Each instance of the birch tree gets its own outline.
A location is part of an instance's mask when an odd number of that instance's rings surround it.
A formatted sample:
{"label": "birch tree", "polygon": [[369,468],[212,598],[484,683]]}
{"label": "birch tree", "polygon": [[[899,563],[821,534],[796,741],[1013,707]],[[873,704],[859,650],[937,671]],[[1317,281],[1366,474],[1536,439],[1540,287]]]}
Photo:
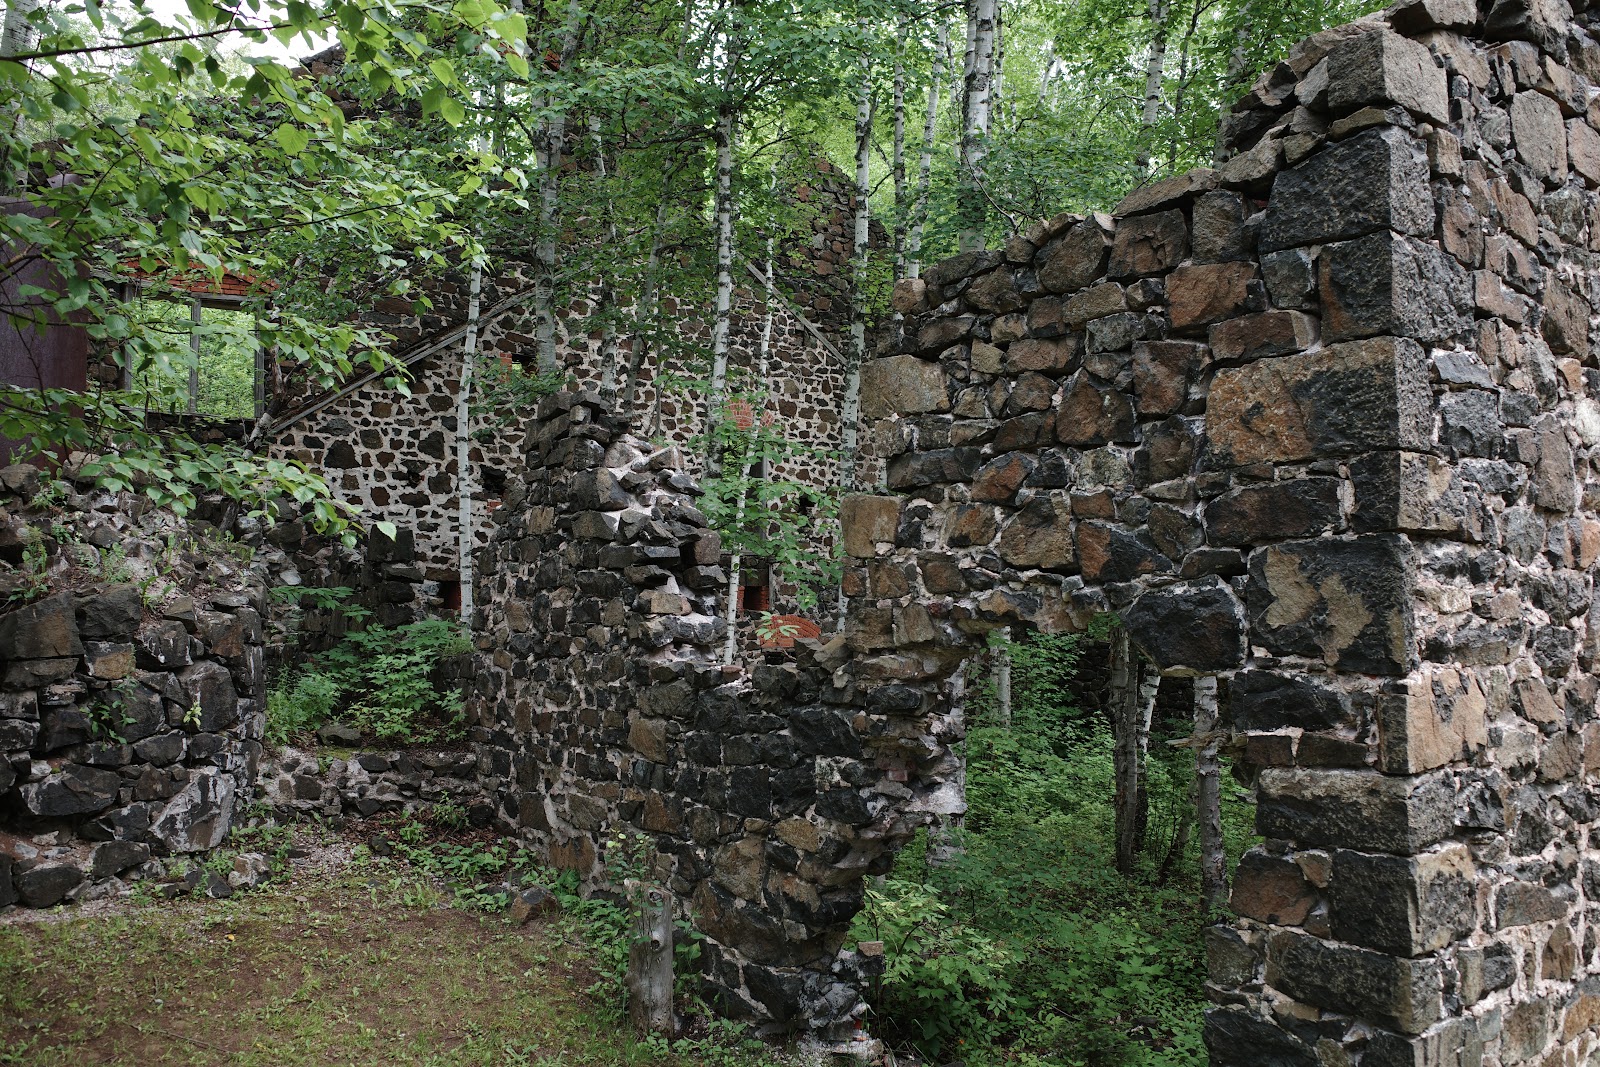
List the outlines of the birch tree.
{"label": "birch tree", "polygon": [[969,58],[966,65],[963,93],[964,99],[961,146],[961,186],[958,196],[959,225],[958,246],[962,251],[983,248],[986,242],[987,200],[984,188],[984,161],[987,155],[990,129],[995,24],[999,0],[968,0],[968,26]]}
{"label": "birch tree", "polygon": [[1136,166],[1139,177],[1143,180],[1149,177],[1152,149],[1161,112],[1163,84],[1167,46],[1168,25],[1171,13],[1171,0],[1147,0],[1147,15],[1150,24],[1151,36],[1146,59],[1144,92],[1140,126],[1141,130]]}
{"label": "birch tree", "polygon": [[[567,100],[546,100],[542,102],[549,109],[543,123],[543,133],[536,155],[539,172],[538,242],[536,248],[536,276],[534,298],[534,312],[536,323],[537,365],[540,375],[557,375],[561,366],[557,348],[557,329],[555,300],[557,284],[557,242],[560,213],[562,170],[566,136]],[[569,0],[560,37],[559,70],[565,77],[577,54],[579,29],[582,13],[578,0]]]}
{"label": "birch tree", "polygon": [[1195,784],[1194,805],[1198,830],[1202,902],[1212,909],[1220,909],[1226,905],[1228,897],[1227,866],[1222,834],[1220,793],[1221,785],[1221,768],[1218,754],[1220,739],[1218,732],[1218,682],[1216,676],[1199,676],[1194,681]]}

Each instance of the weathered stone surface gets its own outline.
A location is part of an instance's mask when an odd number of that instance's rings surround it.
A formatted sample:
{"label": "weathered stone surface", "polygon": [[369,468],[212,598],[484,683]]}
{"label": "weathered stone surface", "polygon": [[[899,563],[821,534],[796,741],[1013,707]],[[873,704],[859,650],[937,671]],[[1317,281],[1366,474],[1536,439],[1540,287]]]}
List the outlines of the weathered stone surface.
{"label": "weathered stone surface", "polygon": [[1268,984],[1308,1004],[1333,1011],[1355,1015],[1404,1034],[1420,1034],[1443,1016],[1442,971],[1438,960],[1404,960],[1371,951],[1337,945],[1290,929],[1273,933],[1269,944],[1267,974]]}
{"label": "weathered stone surface", "polygon": [[1204,1038],[1212,1063],[1218,1067],[1322,1067],[1322,1062],[1314,1050],[1288,1031],[1242,1008],[1214,1008],[1206,1011]]}
{"label": "weathered stone surface", "polygon": [[1385,338],[1331,347],[1318,353],[1267,360],[1218,372],[1210,393],[1208,417],[1212,455],[1220,462],[1238,464],[1293,461],[1377,449],[1424,449],[1431,440],[1431,403],[1422,351],[1413,342]]}
{"label": "weathered stone surface", "polygon": [[235,783],[231,775],[212,769],[201,769],[191,777],[185,788],[165,804],[151,822],[151,833],[173,852],[186,853],[211,850],[221,844],[228,834],[234,814]]}
{"label": "weathered stone surface", "polygon": [[83,651],[70,594],[62,593],[14,610],[0,618],[0,659],[41,659],[79,656]]}
{"label": "weathered stone surface", "polygon": [[71,863],[57,862],[44,862],[20,873],[15,878],[18,895],[22,902],[30,907],[41,908],[52,907],[62,902],[68,893],[85,879],[83,871]]}
{"label": "weathered stone surface", "polygon": [[1074,570],[1077,562],[1073,539],[1070,507],[1042,497],[1028,505],[1003,527],[998,547],[1001,558],[1014,567],[1050,570]]}
{"label": "weathered stone surface", "polygon": [[1314,535],[1339,525],[1341,518],[1340,484],[1337,479],[1313,477],[1263,485],[1246,486],[1219,497],[1207,504],[1204,512],[1208,543],[1219,545],[1242,546]]}
{"label": "weathered stone surface", "polygon": [[1430,342],[1457,336],[1473,324],[1473,287],[1465,268],[1431,244],[1381,233],[1325,247],[1321,255],[1319,284],[1323,309],[1322,330],[1325,340],[1338,341],[1380,334],[1393,334]]}
{"label": "weathered stone surface", "polygon": [[1257,830],[1266,837],[1292,840],[1302,847],[1330,846],[1407,855],[1418,853],[1446,837],[1453,828],[1454,788],[1449,775],[1435,774],[1413,777],[1391,777],[1374,771],[1269,768],[1262,771],[1258,784]]}
{"label": "weathered stone surface", "polygon": [[1243,199],[1238,193],[1230,191],[1214,191],[1205,194],[1196,201],[1193,211],[1191,237],[1192,254],[1196,260],[1203,262],[1219,262],[1243,258],[1249,250],[1245,227],[1246,213]]}
{"label": "weathered stone surface", "polygon": [[1124,526],[1096,521],[1083,521],[1077,527],[1078,561],[1086,580],[1101,583],[1110,583],[1131,581],[1143,576],[1171,570],[1170,562],[1163,557],[1147,535]]}
{"label": "weathered stone surface", "polygon": [[1508,109],[1518,157],[1545,183],[1555,185],[1565,180],[1567,173],[1567,140],[1564,122],[1559,105],[1548,96],[1537,92],[1520,92],[1512,97]]}
{"label": "weathered stone surface", "polygon": [[99,594],[80,603],[77,608],[78,626],[81,637],[93,639],[128,639],[137,631],[144,614],[142,598],[137,587],[132,585],[111,585]]}
{"label": "weathered stone surface", "polygon": [[1167,293],[1171,326],[1175,332],[1184,332],[1196,327],[1218,322],[1260,309],[1262,293],[1256,265],[1245,262],[1226,262],[1179,267],[1167,278]]}
{"label": "weathered stone surface", "polygon": [[1397,537],[1367,536],[1352,540],[1291,542],[1255,551],[1250,562],[1251,584],[1248,601],[1253,640],[1277,655],[1309,657],[1343,670],[1386,675],[1404,674],[1416,660],[1410,595],[1415,565],[1408,545]]}
{"label": "weathered stone surface", "polygon": [[1145,593],[1122,613],[1122,620],[1135,644],[1163,671],[1209,673],[1230,670],[1243,664],[1245,653],[1244,609],[1227,584],[1215,576],[1158,588]]}
{"label": "weathered stone surface", "polygon": [[199,713],[195,728],[201,732],[214,733],[229,727],[239,721],[239,699],[229,670],[220,663],[208,660],[184,669],[178,675],[183,688],[186,707],[192,711],[198,707]]}
{"label": "weathered stone surface", "polygon": [[1068,381],[1063,393],[1055,424],[1056,437],[1062,444],[1080,447],[1091,447],[1130,438],[1134,427],[1134,413],[1125,393],[1097,386],[1087,373],[1081,372]]}
{"label": "weathered stone surface", "polygon": [[912,453],[897,457],[890,462],[887,481],[891,489],[902,489],[945,482],[968,482],[975,473],[982,453],[976,448],[959,447]]}
{"label": "weathered stone surface", "polygon": [[1124,219],[1118,223],[1107,271],[1111,278],[1133,277],[1167,271],[1181,263],[1188,253],[1188,228],[1183,213],[1176,209]]}
{"label": "weathered stone surface", "polygon": [[1213,361],[1233,361],[1282,355],[1307,349],[1317,341],[1318,321],[1308,315],[1294,311],[1269,311],[1235,318],[1214,325],[1208,332]]}
{"label": "weathered stone surface", "polygon": [[121,778],[113,771],[73,764],[69,764],[50,776],[21,786],[19,791],[23,804],[32,815],[43,817],[58,817],[84,815],[102,811],[116,801]]}
{"label": "weathered stone surface", "polygon": [[861,368],[861,409],[864,417],[875,418],[893,414],[913,414],[950,411],[951,402],[944,372],[939,364],[907,355],[899,355],[867,362]]}
{"label": "weathered stone surface", "polygon": [[1362,106],[1394,104],[1406,109],[1418,118],[1444,124],[1449,122],[1447,78],[1425,45],[1405,38],[1385,28],[1374,28],[1369,32],[1341,43],[1330,52],[1328,59],[1329,78],[1327,96],[1329,108],[1336,113],[1353,111]]}
{"label": "weathered stone surface", "polygon": [[1294,727],[1309,731],[1338,730],[1352,723],[1354,715],[1350,694],[1323,681],[1278,670],[1247,670],[1234,675],[1230,689],[1232,708],[1237,721],[1243,729],[1265,731]]}
{"label": "weathered stone surface", "polygon": [[1316,889],[1306,880],[1300,867],[1290,858],[1269,855],[1258,849],[1252,849],[1241,858],[1234,874],[1234,882],[1229,904],[1237,914],[1271,924],[1296,926],[1302,924],[1317,901]]}
{"label": "weathered stone surface", "polygon": [[840,501],[840,517],[845,553],[856,558],[871,558],[875,555],[877,542],[894,542],[899,525],[900,513],[900,502],[898,498],[855,494],[846,496]]}
{"label": "weathered stone surface", "polygon": [[1296,167],[1277,174],[1258,242],[1263,253],[1297,246],[1342,240],[1389,229],[1405,234],[1430,235],[1434,227],[1434,208],[1428,184],[1429,170],[1425,153],[1405,132],[1392,129],[1377,129],[1329,146]]}
{"label": "weathered stone surface", "polygon": [[1138,415],[1143,416],[1176,414],[1183,410],[1187,400],[1190,381],[1199,368],[1205,349],[1204,345],[1182,341],[1146,341],[1135,344],[1133,350],[1133,383]]}
{"label": "weathered stone surface", "polygon": [[1417,773],[1468,758],[1487,743],[1487,699],[1474,676],[1446,667],[1408,683],[1409,693],[1388,695],[1378,703],[1379,768],[1391,773]]}
{"label": "weathered stone surface", "polygon": [[1330,922],[1336,939],[1400,956],[1414,957],[1438,950],[1473,932],[1477,925],[1476,902],[1476,871],[1469,852],[1462,846],[1452,845],[1414,857],[1383,856],[1345,850],[1335,851],[1330,886]]}
{"label": "weathered stone surface", "polygon": [[1077,341],[1072,338],[1062,338],[1057,340],[1039,339],[1027,339],[1012,342],[1005,354],[1005,368],[1008,373],[1035,371],[1050,373],[1063,371],[1070,366],[1077,352]]}
{"label": "weathered stone surface", "polygon": [[1100,277],[1110,251],[1112,237],[1097,219],[1089,219],[1075,226],[1050,253],[1040,268],[1039,282],[1052,292],[1071,292],[1089,285]]}

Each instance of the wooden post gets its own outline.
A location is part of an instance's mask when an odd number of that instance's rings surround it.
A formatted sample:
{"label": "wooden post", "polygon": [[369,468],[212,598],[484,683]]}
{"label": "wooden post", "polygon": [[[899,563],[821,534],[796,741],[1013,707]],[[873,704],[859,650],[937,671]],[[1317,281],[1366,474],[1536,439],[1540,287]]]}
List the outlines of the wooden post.
{"label": "wooden post", "polygon": [[665,889],[629,880],[625,886],[633,911],[633,927],[626,981],[629,998],[629,1013],[634,1026],[642,1033],[655,1032],[671,1036],[676,1028],[673,1006],[673,898]]}

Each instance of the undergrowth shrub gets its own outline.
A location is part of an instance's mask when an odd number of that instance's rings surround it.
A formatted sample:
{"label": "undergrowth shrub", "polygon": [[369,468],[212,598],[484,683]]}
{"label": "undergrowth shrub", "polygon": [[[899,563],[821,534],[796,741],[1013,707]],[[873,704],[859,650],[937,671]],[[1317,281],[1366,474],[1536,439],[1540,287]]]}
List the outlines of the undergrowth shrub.
{"label": "undergrowth shrub", "polygon": [[459,696],[441,690],[435,679],[442,662],[469,651],[471,645],[457,622],[428,619],[393,627],[370,624],[350,632],[332,649],[312,657],[300,670],[280,680],[268,693],[266,738],[279,746],[309,734],[336,717],[347,721],[375,740],[387,744],[426,743],[459,739],[465,732]]}
{"label": "undergrowth shrub", "polygon": [[[997,718],[991,686],[979,685],[969,709],[973,721],[966,741],[968,812],[954,860],[928,866],[925,833],[901,853],[890,876],[869,891],[852,935],[885,942],[886,970],[870,991],[875,1030],[892,1043],[914,1047],[931,1063],[958,1058],[973,1066],[1002,1062],[1051,1067],[1199,1067],[1206,1062],[1201,1036],[1205,973],[1201,931],[1216,918],[1200,904],[1197,849],[1179,831],[1193,780],[1193,751],[1164,744],[1191,732],[1187,722],[1156,723],[1149,757],[1150,819],[1141,868],[1126,879],[1115,870],[1113,743],[1110,726],[1098,709],[1079,707],[1069,694],[1082,647],[1074,636],[1041,636],[1011,645],[1013,704],[1009,726]],[[1251,812],[1242,792],[1224,782],[1224,822],[1229,854],[1235,860],[1251,840]]]}

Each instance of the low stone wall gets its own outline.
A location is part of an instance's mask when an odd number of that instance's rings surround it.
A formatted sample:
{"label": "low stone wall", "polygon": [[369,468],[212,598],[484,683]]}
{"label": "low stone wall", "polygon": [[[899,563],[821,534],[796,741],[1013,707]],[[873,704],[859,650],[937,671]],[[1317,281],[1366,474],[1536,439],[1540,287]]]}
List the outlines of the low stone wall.
{"label": "low stone wall", "polygon": [[466,818],[475,825],[486,825],[493,820],[492,802],[484,797],[477,775],[478,759],[473,752],[416,750],[359,752],[332,758],[286,746],[269,757],[259,780],[259,796],[282,817],[296,818],[311,814],[327,817],[364,818],[385,813],[413,813],[445,802],[461,807]]}
{"label": "low stone wall", "polygon": [[[33,468],[13,467],[0,472],[0,558],[11,566],[0,577],[14,603],[42,590],[58,590],[0,612],[0,905],[47,906],[106,892],[115,876],[140,871],[151,858],[205,852],[224,841],[238,809],[252,794],[264,721],[262,579],[241,561],[196,540],[197,530],[133,497],[56,490],[53,502],[34,505],[42,484]],[[39,549],[48,553],[44,569],[35,562]]]}
{"label": "low stone wall", "polygon": [[529,440],[526,472],[496,515],[497,533],[480,560],[477,673],[468,719],[503,820],[544,849],[553,864],[577,870],[594,886],[607,882],[607,861],[626,857],[618,835],[641,834],[650,840],[655,873],[670,887],[706,940],[706,970],[725,1010],[785,1027],[844,1028],[865,1009],[858,992],[861,962],[842,948],[850,919],[861,906],[863,876],[886,872],[894,848],[932,811],[959,808],[959,800],[939,790],[939,776],[955,767],[940,723],[926,719],[922,694],[902,686],[856,682],[835,671],[846,659],[839,644],[750,669],[720,666],[721,545],[692,502],[697,492],[676,453],[621,435],[598,397],[565,394],[542,403]]}

